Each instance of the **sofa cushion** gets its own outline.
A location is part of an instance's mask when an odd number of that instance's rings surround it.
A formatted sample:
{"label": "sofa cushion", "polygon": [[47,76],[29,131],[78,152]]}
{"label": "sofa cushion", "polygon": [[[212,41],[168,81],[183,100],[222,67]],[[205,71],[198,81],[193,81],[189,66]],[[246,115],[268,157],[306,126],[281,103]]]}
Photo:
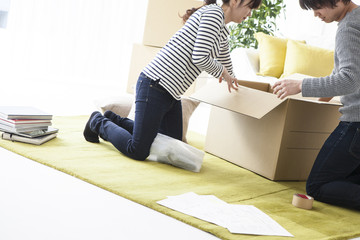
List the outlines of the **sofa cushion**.
{"label": "sofa cushion", "polygon": [[182,140],[185,142],[187,142],[187,138],[186,137],[188,129],[189,122],[190,118],[194,111],[196,109],[200,102],[196,100],[186,97],[183,96],[181,100],[182,106],[183,127],[183,133]]}
{"label": "sofa cushion", "polygon": [[257,74],[259,71],[259,53],[258,49],[244,48],[240,47],[232,50],[231,54],[231,58],[233,66],[233,70],[236,78],[240,79],[241,80],[248,80],[252,81],[258,77]]}
{"label": "sofa cushion", "polygon": [[279,78],[283,72],[284,64],[285,60],[286,52],[287,39],[271,36],[261,32],[255,34],[255,38],[257,39],[259,48],[259,56],[260,64],[259,75],[266,76],[270,76],[274,77]]}
{"label": "sofa cushion", "polygon": [[132,105],[134,101],[134,96],[131,94],[122,94],[118,96],[109,96],[101,98],[98,99],[94,101],[94,103],[98,110],[102,112],[103,113],[108,110],[110,110],[115,113],[121,116],[122,117],[126,117],[129,115]]}
{"label": "sofa cushion", "polygon": [[287,44],[287,48],[285,61],[284,66],[284,71],[281,77],[286,77],[292,74],[297,73],[317,77],[321,77],[330,75],[333,69],[334,65],[334,51],[317,47],[304,44],[293,40],[289,40]]}

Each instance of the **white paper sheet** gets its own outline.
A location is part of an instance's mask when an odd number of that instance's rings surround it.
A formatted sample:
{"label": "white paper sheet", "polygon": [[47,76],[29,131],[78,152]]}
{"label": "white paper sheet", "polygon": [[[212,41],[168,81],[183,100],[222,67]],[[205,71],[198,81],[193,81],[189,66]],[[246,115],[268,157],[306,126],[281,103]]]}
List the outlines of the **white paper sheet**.
{"label": "white paper sheet", "polygon": [[254,206],[248,205],[228,204],[225,202],[212,195],[198,195],[192,192],[191,192],[176,196],[170,196],[163,200],[156,202],[159,204],[194,217],[213,223],[228,229],[232,233],[242,234],[261,235],[285,236],[294,237],[280,225],[266,214]]}

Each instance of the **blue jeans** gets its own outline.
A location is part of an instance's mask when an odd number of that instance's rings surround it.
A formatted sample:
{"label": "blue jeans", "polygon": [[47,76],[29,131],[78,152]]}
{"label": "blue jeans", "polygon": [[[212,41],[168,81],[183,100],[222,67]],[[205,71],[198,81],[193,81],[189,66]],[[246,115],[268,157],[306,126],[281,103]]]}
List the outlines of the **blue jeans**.
{"label": "blue jeans", "polygon": [[356,209],[360,210],[360,122],[341,122],[325,142],[316,159],[306,184],[307,192],[310,196],[313,196],[316,200],[328,203]]}
{"label": "blue jeans", "polygon": [[95,116],[90,122],[90,126],[91,130],[99,134],[104,139],[110,142],[121,152],[128,157],[138,160],[145,160],[148,156],[150,152],[150,148],[154,139],[159,132],[179,140],[182,140],[182,112],[181,101],[173,98],[164,88],[159,85],[159,81],[155,81],[148,78],[145,74],[141,73],[136,86],[135,109],[135,121],[113,114],[108,119],[100,114]]}

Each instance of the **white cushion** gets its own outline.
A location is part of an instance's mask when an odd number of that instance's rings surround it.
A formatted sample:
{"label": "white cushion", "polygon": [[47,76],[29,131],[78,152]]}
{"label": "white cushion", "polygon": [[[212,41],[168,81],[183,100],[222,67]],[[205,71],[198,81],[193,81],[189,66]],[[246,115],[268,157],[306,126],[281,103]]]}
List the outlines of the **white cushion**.
{"label": "white cushion", "polygon": [[120,94],[122,95],[114,96],[110,96],[98,99],[94,101],[94,103],[98,110],[102,112],[103,113],[108,110],[110,110],[115,113],[121,116],[122,117],[127,117],[129,114],[134,101],[134,95],[130,94]]}
{"label": "white cushion", "polygon": [[254,81],[258,78],[256,74],[259,70],[259,54],[257,49],[239,48],[235,48],[231,53],[231,57],[233,65],[234,72],[237,79],[242,80],[247,80]]}
{"label": "white cushion", "polygon": [[240,80],[246,80],[250,81],[263,82],[271,84],[271,85],[275,83],[278,79],[274,77],[256,75],[259,71],[259,49],[243,48],[235,48],[231,53],[231,57],[236,78]]}

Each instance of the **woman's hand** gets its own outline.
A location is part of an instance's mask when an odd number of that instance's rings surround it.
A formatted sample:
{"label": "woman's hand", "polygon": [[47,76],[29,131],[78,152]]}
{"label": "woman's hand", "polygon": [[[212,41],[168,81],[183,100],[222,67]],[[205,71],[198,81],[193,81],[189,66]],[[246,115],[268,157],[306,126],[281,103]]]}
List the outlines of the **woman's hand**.
{"label": "woman's hand", "polygon": [[228,89],[231,94],[231,89],[238,90],[238,86],[237,79],[231,76],[228,72],[226,68],[224,68],[224,70],[220,78],[219,79],[219,83],[220,83],[224,80],[226,81],[228,85]]}
{"label": "woman's hand", "polygon": [[302,80],[298,80],[286,79],[284,80],[278,81],[273,85],[272,90],[273,88],[273,93],[277,95],[279,97],[277,98],[283,99],[288,96],[291,95],[293,95],[301,92],[302,84]]}

